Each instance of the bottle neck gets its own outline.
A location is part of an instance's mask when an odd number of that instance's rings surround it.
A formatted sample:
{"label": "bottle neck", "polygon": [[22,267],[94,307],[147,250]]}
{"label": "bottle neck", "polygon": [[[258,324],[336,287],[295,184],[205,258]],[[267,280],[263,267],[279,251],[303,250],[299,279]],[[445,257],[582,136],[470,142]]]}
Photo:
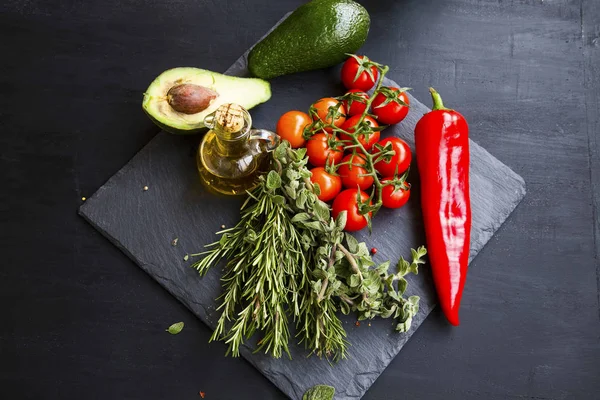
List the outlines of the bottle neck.
{"label": "bottle neck", "polygon": [[212,131],[214,132],[216,145],[220,153],[225,156],[235,156],[240,155],[246,151],[250,129],[246,127],[240,131],[236,132],[232,132],[215,127]]}

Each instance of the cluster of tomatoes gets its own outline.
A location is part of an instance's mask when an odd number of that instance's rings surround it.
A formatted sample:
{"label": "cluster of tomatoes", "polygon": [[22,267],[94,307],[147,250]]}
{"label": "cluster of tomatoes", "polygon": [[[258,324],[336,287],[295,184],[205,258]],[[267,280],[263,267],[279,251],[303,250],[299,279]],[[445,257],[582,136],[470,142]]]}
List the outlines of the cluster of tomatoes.
{"label": "cluster of tomatoes", "polygon": [[[381,206],[392,208],[402,207],[410,197],[410,186],[405,182],[412,156],[408,143],[396,137],[381,138],[381,132],[386,126],[401,122],[408,114],[409,100],[406,94],[406,88],[382,87],[379,78],[380,71],[385,72],[381,65],[370,61],[367,57],[353,55],[344,63],[341,73],[342,82],[349,91],[339,98],[330,97],[321,99],[312,104],[308,113],[290,110],[280,117],[276,129],[279,136],[290,143],[293,148],[306,147],[308,161],[313,167],[311,181],[319,187],[319,199],[326,202],[333,201],[332,212],[335,219],[343,210],[347,212],[346,231],[357,231],[368,225],[373,212]],[[372,98],[366,93],[378,83]]]}

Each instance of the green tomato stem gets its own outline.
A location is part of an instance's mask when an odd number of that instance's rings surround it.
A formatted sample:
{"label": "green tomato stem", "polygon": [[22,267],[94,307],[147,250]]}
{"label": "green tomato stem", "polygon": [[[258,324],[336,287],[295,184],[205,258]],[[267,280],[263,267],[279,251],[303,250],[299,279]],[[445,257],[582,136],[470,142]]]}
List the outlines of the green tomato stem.
{"label": "green tomato stem", "polygon": [[[378,176],[375,168],[375,164],[381,156],[383,152],[379,152],[375,154],[369,153],[358,138],[363,131],[360,127],[351,133],[334,125],[332,122],[328,123],[324,123],[324,121],[318,120],[314,123],[319,129],[330,128],[333,134],[343,134],[351,138],[354,144],[345,147],[352,148],[354,156],[359,149],[366,161],[366,165],[359,165],[366,168],[368,172],[362,176],[372,176],[374,181],[375,191],[371,194],[371,198],[375,197],[373,205],[377,211],[382,205],[382,189],[387,184],[382,184]],[[377,83],[372,95],[366,103],[366,106],[356,126],[360,126],[367,115],[376,96],[380,91],[382,86],[384,77],[388,71],[390,67],[375,65],[380,72]],[[332,114],[330,120],[333,121],[335,117]],[[345,163],[336,164],[337,168]],[[392,150],[391,155],[395,154]]]}

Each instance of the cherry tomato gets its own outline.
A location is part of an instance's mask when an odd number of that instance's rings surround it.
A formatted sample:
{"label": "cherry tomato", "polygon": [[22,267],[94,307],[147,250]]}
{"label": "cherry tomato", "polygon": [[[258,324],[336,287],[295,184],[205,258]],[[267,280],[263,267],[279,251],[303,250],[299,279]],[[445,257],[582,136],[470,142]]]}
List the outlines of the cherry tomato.
{"label": "cherry tomato", "polygon": [[396,137],[388,137],[377,143],[383,147],[388,143],[391,143],[391,146],[395,153],[387,163],[384,159],[375,163],[375,169],[384,177],[393,177],[395,173],[401,174],[409,168],[412,158],[412,154],[410,148],[406,142]]}
{"label": "cherry tomato", "polygon": [[[371,105],[371,110],[377,117],[378,121],[382,124],[390,125],[401,122],[406,116],[409,110],[409,99],[405,91],[395,87],[384,87],[376,96]],[[383,105],[387,100],[391,100],[387,104]],[[399,101],[403,102],[407,105],[402,105]]]}
{"label": "cherry tomato", "polygon": [[[344,231],[357,231],[362,229],[367,226],[367,219],[359,213],[357,198],[357,196],[360,192],[360,198],[363,203],[368,202],[369,197],[366,193],[357,189],[346,189],[338,194],[335,199],[332,206],[332,214],[333,218],[337,218],[342,211],[347,211],[347,219]],[[371,217],[373,213],[369,213],[369,217]]]}
{"label": "cherry tomato", "polygon": [[[378,71],[376,67],[370,63],[370,60],[365,56],[351,56],[344,62],[341,72],[341,76],[342,82],[347,89],[359,89],[363,91],[369,91],[374,85],[378,78]],[[371,70],[372,78],[368,71]]]}
{"label": "cherry tomato", "polygon": [[362,156],[349,154],[342,159],[342,163],[351,162],[353,165],[345,164],[341,165],[338,170],[338,174],[340,175],[342,183],[344,187],[350,189],[359,187],[362,190],[366,190],[373,185],[374,179],[372,176],[360,176],[368,173],[367,168],[360,166],[366,164],[366,160]]}
{"label": "cherry tomato", "polygon": [[349,96],[349,99],[344,99],[342,102],[346,110],[347,116],[361,115],[365,110],[367,106],[366,103],[369,99],[369,95],[366,93],[358,89],[352,89],[347,92],[345,96]]}
{"label": "cherry tomato", "polygon": [[307,142],[306,146],[308,159],[311,164],[316,167],[324,167],[327,162],[338,164],[343,157],[343,150],[341,144],[332,149],[329,142],[337,140],[333,135],[323,133],[319,133],[312,136]]}
{"label": "cherry tomato", "polygon": [[341,191],[342,187],[342,181],[340,177],[329,173],[322,167],[317,167],[310,170],[312,174],[310,179],[314,183],[319,185],[320,191],[320,195],[317,197],[321,200],[327,202],[334,199],[337,194]]}
{"label": "cherry tomato", "polygon": [[[384,207],[393,209],[402,207],[407,203],[410,197],[410,187],[406,186],[408,188],[396,187],[391,184],[382,188],[382,196],[381,200]],[[389,181],[392,179],[385,178],[380,182],[384,183]]]}
{"label": "cherry tomato", "polygon": [[[380,131],[375,131],[369,134],[360,134],[358,138],[360,142],[368,152],[380,138]],[[361,115],[357,115],[350,118],[343,124],[341,128],[346,131],[350,133],[355,132],[356,126],[360,119]],[[366,115],[363,122],[366,122],[373,128],[379,127],[379,125],[375,119],[370,116]],[[347,144],[353,144],[352,140],[349,136],[344,134],[340,134],[340,139],[350,142]]]}
{"label": "cherry tomato", "polygon": [[284,140],[287,140],[290,144],[292,148],[298,148],[304,146],[306,140],[304,139],[303,134],[304,128],[312,122],[312,120],[307,113],[299,111],[288,111],[281,116],[277,123],[276,130],[277,134]]}
{"label": "cherry tomato", "polygon": [[[333,98],[329,97],[330,98],[323,98],[319,100],[312,105],[316,111],[317,115],[313,116],[313,120],[320,120],[327,124],[332,124],[337,127],[340,127],[346,120],[345,116],[346,112],[344,105],[339,101]],[[337,114],[332,118],[328,115],[330,111],[330,107],[337,107]],[[331,133],[332,131],[331,127],[327,127],[323,129],[327,132]]]}

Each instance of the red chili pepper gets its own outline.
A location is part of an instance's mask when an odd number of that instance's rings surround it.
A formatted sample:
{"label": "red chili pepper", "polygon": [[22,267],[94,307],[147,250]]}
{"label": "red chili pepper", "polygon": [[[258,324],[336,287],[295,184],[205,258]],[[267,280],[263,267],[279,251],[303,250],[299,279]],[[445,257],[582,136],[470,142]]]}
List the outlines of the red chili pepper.
{"label": "red chili pepper", "polygon": [[434,281],[440,304],[447,319],[452,325],[459,326],[459,308],[467,273],[470,246],[471,214],[469,186],[469,150],[468,127],[466,120],[460,113],[444,107],[440,96],[432,87],[430,89],[434,105],[432,111],[424,115],[415,127],[415,138],[417,161],[421,182],[421,201],[428,252],[433,274]]}

